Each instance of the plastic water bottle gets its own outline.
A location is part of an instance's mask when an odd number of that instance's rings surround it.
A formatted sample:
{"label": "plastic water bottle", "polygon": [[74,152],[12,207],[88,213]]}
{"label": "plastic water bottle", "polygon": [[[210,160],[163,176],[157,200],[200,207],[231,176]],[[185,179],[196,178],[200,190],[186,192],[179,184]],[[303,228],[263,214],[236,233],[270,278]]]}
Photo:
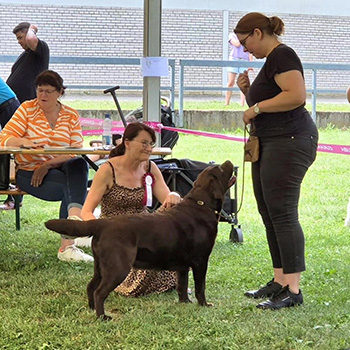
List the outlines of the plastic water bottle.
{"label": "plastic water bottle", "polygon": [[103,144],[104,148],[111,148],[112,146],[112,121],[110,115],[111,114],[105,114],[105,118],[102,125],[103,128],[102,139]]}

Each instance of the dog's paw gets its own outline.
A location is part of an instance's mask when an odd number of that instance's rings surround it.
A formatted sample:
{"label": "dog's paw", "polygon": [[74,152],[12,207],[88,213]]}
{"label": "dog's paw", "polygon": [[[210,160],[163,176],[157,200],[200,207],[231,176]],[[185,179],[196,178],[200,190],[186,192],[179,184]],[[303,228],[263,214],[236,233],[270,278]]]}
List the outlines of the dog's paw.
{"label": "dog's paw", "polygon": [[106,321],[111,321],[112,319],[113,318],[104,314],[99,316],[98,315],[98,320],[105,322]]}
{"label": "dog's paw", "polygon": [[213,303],[203,302],[199,302],[197,303],[201,306],[208,307],[212,307],[215,305]]}
{"label": "dog's paw", "polygon": [[182,303],[192,303],[192,301],[188,298],[184,299],[179,299],[179,302]]}

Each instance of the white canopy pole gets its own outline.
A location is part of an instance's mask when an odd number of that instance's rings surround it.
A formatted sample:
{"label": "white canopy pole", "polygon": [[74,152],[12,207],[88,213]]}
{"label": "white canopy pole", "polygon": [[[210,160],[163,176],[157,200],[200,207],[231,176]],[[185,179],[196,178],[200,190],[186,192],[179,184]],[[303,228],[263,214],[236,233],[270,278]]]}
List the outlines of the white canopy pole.
{"label": "white canopy pole", "polygon": [[[144,46],[143,51],[144,57],[161,57],[161,24],[162,0],[144,0]],[[153,121],[160,122],[160,77],[143,77],[143,83],[144,87],[143,92],[143,119],[147,121]]]}

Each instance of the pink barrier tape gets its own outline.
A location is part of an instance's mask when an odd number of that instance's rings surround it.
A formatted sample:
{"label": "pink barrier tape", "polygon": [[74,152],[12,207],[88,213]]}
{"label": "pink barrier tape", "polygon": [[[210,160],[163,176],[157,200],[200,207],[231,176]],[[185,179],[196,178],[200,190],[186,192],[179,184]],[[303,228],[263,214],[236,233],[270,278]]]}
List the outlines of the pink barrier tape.
{"label": "pink barrier tape", "polygon": [[331,153],[340,154],[345,154],[350,155],[350,146],[344,145],[323,144],[322,144],[319,144],[318,147],[318,151],[321,152]]}
{"label": "pink barrier tape", "polygon": [[236,141],[243,142],[245,141],[244,137],[235,136],[222,134],[213,133],[209,132],[197,131],[186,129],[181,129],[164,126],[162,126],[162,129],[181,132],[182,133],[190,134],[200,136],[215,138],[220,139],[231,140]]}
{"label": "pink barrier tape", "polygon": [[[162,128],[166,129],[165,128],[161,123],[157,122],[143,122],[146,124],[150,127],[156,132],[160,133]],[[172,127],[171,129],[173,129]]]}
{"label": "pink barrier tape", "polygon": [[[96,129],[92,130],[83,130],[82,132],[83,136],[100,135],[102,135],[103,131],[102,129]],[[123,134],[125,129],[124,127],[122,128],[112,128],[112,134],[118,133],[119,134]]]}
{"label": "pink barrier tape", "polygon": [[[102,126],[103,120],[101,119],[94,119],[84,118],[80,118],[80,122],[81,126]],[[120,121],[112,121],[112,125],[116,127],[123,127],[123,123]]]}
{"label": "pink barrier tape", "polygon": [[[188,129],[182,129],[165,126],[158,122],[143,122],[156,131],[160,133],[162,129],[188,134],[213,138],[243,142],[245,142],[244,137],[235,136],[201,131],[197,131]],[[318,144],[318,152],[323,152],[327,153],[340,154],[350,155],[350,146],[346,145],[324,144]],[[96,119],[80,118],[81,124],[83,126],[101,126],[103,121],[100,119]],[[122,122],[116,121],[112,121],[113,126],[123,126],[112,128],[112,133],[118,133],[123,134],[125,127],[124,129]],[[102,135],[102,128],[97,130],[83,130],[83,136],[92,135]]]}
{"label": "pink barrier tape", "polygon": [[[186,129],[181,129],[164,126],[162,126],[162,128],[167,130],[176,131],[183,133],[195,135],[220,139],[230,140],[243,142],[245,141],[243,137],[237,137],[228,135],[212,133],[207,132],[190,130]],[[341,154],[350,155],[350,146],[346,145],[323,144],[318,144],[318,150],[319,152],[323,152],[337,154]]]}

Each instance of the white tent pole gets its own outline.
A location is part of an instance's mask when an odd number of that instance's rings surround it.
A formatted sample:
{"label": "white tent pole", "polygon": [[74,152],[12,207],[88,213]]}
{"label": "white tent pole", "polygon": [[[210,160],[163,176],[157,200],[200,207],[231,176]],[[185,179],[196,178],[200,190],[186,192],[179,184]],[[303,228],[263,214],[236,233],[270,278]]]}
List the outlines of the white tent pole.
{"label": "white tent pole", "polygon": [[[143,51],[144,57],[161,57],[161,24],[162,4],[162,0],[144,0],[144,46]],[[160,122],[160,77],[143,77],[143,83],[144,87],[143,92],[143,119],[147,121],[153,121]]]}

